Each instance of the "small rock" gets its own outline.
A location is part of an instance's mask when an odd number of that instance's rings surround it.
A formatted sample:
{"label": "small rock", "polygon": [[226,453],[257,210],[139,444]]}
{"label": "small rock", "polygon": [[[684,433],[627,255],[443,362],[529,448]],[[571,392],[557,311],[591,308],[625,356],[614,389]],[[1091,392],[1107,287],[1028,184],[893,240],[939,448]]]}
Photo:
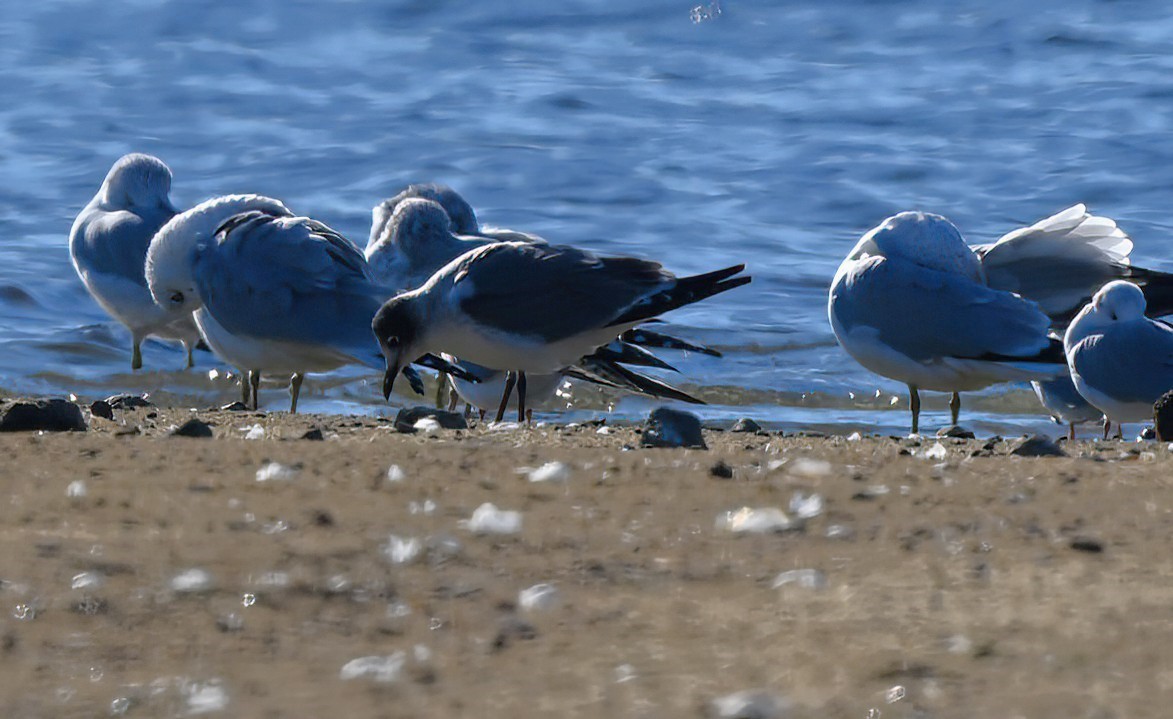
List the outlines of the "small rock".
{"label": "small rock", "polygon": [[750,418],[742,418],[737,420],[735,424],[731,427],[730,432],[743,433],[754,433],[761,432],[762,428],[757,422]]}
{"label": "small rock", "polygon": [[784,698],[764,690],[748,690],[731,694],[711,700],[707,708],[707,718],[712,719],[781,719],[791,712],[791,703]]}
{"label": "small rock", "polygon": [[571,471],[569,466],[562,462],[556,461],[548,462],[537,468],[527,471],[528,482],[535,483],[551,482],[554,483],[563,483],[569,480],[571,475]]}
{"label": "small rock", "polygon": [[29,431],[86,431],[87,425],[79,406],[64,399],[9,400],[0,404],[0,432]]}
{"label": "small rock", "polygon": [[801,491],[795,491],[791,498],[788,507],[791,513],[800,519],[804,520],[811,519],[818,516],[823,512],[825,503],[823,496],[817,493],[812,493],[808,495]]}
{"label": "small rock", "polygon": [[1091,553],[1102,553],[1104,550],[1104,545],[1100,540],[1089,537],[1078,537],[1071,540],[1070,545],[1070,549]]}
{"label": "small rock", "polygon": [[971,431],[959,425],[950,425],[952,426],[942,428],[937,431],[936,436],[939,438],[975,439],[975,434]]}
{"label": "small rock", "polygon": [[378,683],[391,683],[397,681],[401,676],[407,660],[406,652],[400,650],[386,656],[371,656],[356,658],[346,663],[340,670],[340,679],[345,680],[350,680],[366,678]]}
{"label": "small rock", "polygon": [[468,425],[461,413],[444,411],[436,408],[421,406],[401,409],[394,420],[394,427],[398,432],[410,434],[420,430],[416,425],[423,419],[431,419],[438,423],[440,428],[452,430],[459,429],[467,429]]}
{"label": "small rock", "polygon": [[113,409],[119,409],[124,410],[152,406],[152,404],[146,397],[146,395],[135,395],[123,394],[121,395],[116,395],[106,398],[105,402],[109,404]]}
{"label": "small rock", "polygon": [[110,420],[114,420],[113,409],[107,401],[103,400],[96,400],[89,407],[92,417],[99,417]]}
{"label": "small rock", "polygon": [[417,537],[402,537],[395,535],[390,535],[387,543],[380,548],[384,557],[393,564],[410,564],[420,557],[424,548],[423,543]]}
{"label": "small rock", "polygon": [[83,480],[74,480],[66,487],[66,493],[67,497],[77,499],[84,498],[88,492],[86,484]]}
{"label": "small rock", "polygon": [[1037,435],[1031,435],[1011,442],[1010,454],[1024,457],[1067,456],[1065,452],[1054,442],[1048,438]]}
{"label": "small rock", "polygon": [[313,427],[305,432],[301,437],[303,440],[320,441],[324,440],[324,435],[322,429],[317,427]]}
{"label": "small rock", "polygon": [[822,590],[828,586],[826,575],[817,569],[796,569],[783,572],[776,576],[771,585],[774,589],[793,584],[805,589]]}
{"label": "small rock", "polygon": [[441,430],[441,424],[435,419],[429,417],[425,417],[416,421],[413,427],[413,432],[420,432],[426,435],[434,434]]}
{"label": "small rock", "polygon": [[1167,392],[1155,403],[1154,408],[1155,431],[1158,440],[1164,442],[1169,441],[1173,441],[1173,390]]}
{"label": "small rock", "polygon": [[723,479],[731,479],[733,476],[733,469],[723,460],[718,460],[709,470],[711,476]]}
{"label": "small rock", "polygon": [[214,436],[213,430],[209,424],[198,419],[193,418],[171,431],[170,436],[200,438],[210,438]]}
{"label": "small rock", "polygon": [[947,450],[940,442],[936,442],[930,447],[918,455],[924,459],[934,461],[940,461],[946,458],[948,454]]}
{"label": "small rock", "polygon": [[250,409],[247,405],[238,400],[219,407],[219,410],[224,411],[230,411],[234,412],[247,411]]}
{"label": "small rock", "polygon": [[514,638],[525,640],[531,640],[536,638],[538,633],[534,625],[524,620],[514,616],[508,616],[502,620],[497,634],[492,643],[492,647],[495,651],[499,651],[507,647]]}
{"label": "small rock", "polygon": [[545,583],[535,585],[523,590],[519,593],[518,606],[525,611],[545,611],[555,608],[561,601],[560,593],[554,585]]}
{"label": "small rock", "polygon": [[681,447],[707,449],[702,433],[699,417],[692,413],[661,407],[652,411],[646,421],[641,434],[641,445],[645,447]]}

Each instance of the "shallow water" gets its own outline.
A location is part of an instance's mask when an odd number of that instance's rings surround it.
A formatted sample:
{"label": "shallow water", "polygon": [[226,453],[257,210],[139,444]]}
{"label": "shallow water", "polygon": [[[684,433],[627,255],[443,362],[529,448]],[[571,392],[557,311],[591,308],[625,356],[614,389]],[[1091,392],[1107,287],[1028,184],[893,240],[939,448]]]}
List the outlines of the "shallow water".
{"label": "shallow water", "polygon": [[[467,196],[485,223],[526,229],[560,242],[656,258],[683,274],[744,260],[756,278],[751,286],[675,314],[671,331],[721,347],[726,359],[671,358],[684,372],[682,383],[720,401],[705,411],[712,419],[748,414],[782,427],[900,431],[908,424],[901,386],[867,373],[836,346],[825,318],[826,289],[834,270],[860,233],[895,211],[917,207],[948,215],[977,243],[1081,201],[1118,221],[1137,240],[1136,264],[1173,270],[1168,205],[1173,172],[1166,140],[1173,110],[1173,24],[1163,3],[1074,2],[1026,13],[1020,4],[994,2],[962,14],[929,2],[900,5],[842,2],[795,9],[726,1],[712,19],[693,22],[693,3],[663,0],[630,5],[611,2],[542,3],[399,2],[324,9],[317,3],[246,2],[227,9],[56,2],[9,7],[0,30],[0,165],[4,179],[0,204],[0,391],[100,395],[126,390],[147,391],[199,405],[235,396],[229,382],[206,377],[223,366],[204,353],[195,372],[180,372],[180,351],[157,343],[145,349],[146,373],[130,374],[128,336],[89,299],[69,264],[66,241],[70,224],[118,155],[134,150],[158,154],[175,170],[174,200],[185,206],[215,194],[250,191],[272,195],[363,242],[372,205],[412,181],[447,181]],[[1021,387],[1001,387],[968,399],[964,417],[990,433],[1049,428]],[[354,372],[307,383],[306,410],[379,410],[378,389]],[[647,406],[642,399],[623,399],[615,411],[628,418]],[[936,398],[928,427],[945,419],[943,399]],[[268,392],[269,407],[284,407],[284,394]]]}

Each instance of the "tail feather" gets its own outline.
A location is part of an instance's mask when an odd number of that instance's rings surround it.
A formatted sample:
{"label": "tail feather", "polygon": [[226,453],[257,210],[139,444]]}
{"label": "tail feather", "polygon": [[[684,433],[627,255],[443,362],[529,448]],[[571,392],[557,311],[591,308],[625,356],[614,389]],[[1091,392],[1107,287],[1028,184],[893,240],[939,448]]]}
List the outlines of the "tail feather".
{"label": "tail feather", "polygon": [[715,357],[723,357],[720,352],[707,346],[696,344],[665,334],[656,332],[641,327],[628,330],[619,336],[622,341],[644,347],[651,347],[701,353],[707,355]]}
{"label": "tail feather", "polygon": [[678,372],[676,368],[660,359],[644,348],[620,340],[616,340],[595,350],[590,357],[612,362],[619,362],[639,366],[653,367]]}
{"label": "tail feather", "polygon": [[1126,277],[1140,286],[1144,294],[1147,303],[1146,314],[1152,317],[1158,317],[1173,314],[1173,274],[1164,272],[1136,267],[1129,267]]}
{"label": "tail feather", "polygon": [[581,367],[591,374],[597,375],[606,380],[612,386],[630,390],[657,398],[672,399],[694,404],[706,404],[702,401],[681,390],[661,381],[639,373],[615,363],[603,360],[584,358]]}
{"label": "tail feather", "polygon": [[607,326],[613,326],[648,320],[669,311],[743,285],[752,281],[750,276],[733,277],[744,270],[744,265],[740,264],[717,271],[678,279],[672,287],[652,295],[641,300]]}
{"label": "tail feather", "polygon": [[1059,364],[1066,365],[1066,357],[1062,341],[1054,337],[1048,337],[1048,345],[1037,353],[1029,356],[1017,356],[994,353],[987,353],[977,357],[966,357],[957,359],[976,359],[997,362],[1004,362],[1050,364]]}

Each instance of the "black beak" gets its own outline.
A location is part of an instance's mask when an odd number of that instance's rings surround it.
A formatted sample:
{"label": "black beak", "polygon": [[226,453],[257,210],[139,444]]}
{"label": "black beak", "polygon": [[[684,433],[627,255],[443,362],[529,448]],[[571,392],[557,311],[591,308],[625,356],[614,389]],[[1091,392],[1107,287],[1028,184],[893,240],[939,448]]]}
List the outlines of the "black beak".
{"label": "black beak", "polygon": [[389,401],[393,388],[394,382],[399,371],[397,366],[389,365],[385,372],[383,382],[383,392],[385,400]]}

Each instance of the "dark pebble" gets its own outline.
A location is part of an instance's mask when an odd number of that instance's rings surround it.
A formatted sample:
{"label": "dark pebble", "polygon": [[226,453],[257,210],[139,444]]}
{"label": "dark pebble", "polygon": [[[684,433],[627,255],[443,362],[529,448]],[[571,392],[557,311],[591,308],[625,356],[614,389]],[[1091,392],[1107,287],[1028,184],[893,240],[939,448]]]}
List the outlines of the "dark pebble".
{"label": "dark pebble", "polygon": [[1102,553],[1104,550],[1104,545],[1100,540],[1084,537],[1073,539],[1069,545],[1071,549],[1091,553]]}
{"label": "dark pebble", "polygon": [[494,651],[500,651],[508,647],[513,639],[530,640],[535,639],[538,633],[536,627],[532,624],[515,616],[509,616],[502,620],[498,631],[491,645]]}
{"label": "dark pebble", "polygon": [[701,429],[699,417],[691,413],[662,407],[652,411],[646,421],[641,434],[641,445],[645,447],[682,447],[707,449]]}
{"label": "dark pebble", "polygon": [[1037,435],[1031,435],[1011,442],[1010,454],[1025,457],[1036,457],[1053,456],[1062,457],[1067,455],[1056,443],[1048,438]]}
{"label": "dark pebble", "polygon": [[317,427],[314,427],[305,432],[301,437],[301,439],[306,440],[320,441],[324,440],[324,435],[321,429]]}
{"label": "dark pebble", "polygon": [[749,418],[740,418],[730,429],[730,431],[739,433],[743,432],[748,433],[756,433],[762,431],[762,427],[755,421]]}
{"label": "dark pebble", "polygon": [[952,426],[942,428],[936,432],[936,436],[940,438],[975,439],[975,434],[971,431],[959,425],[950,425]]}
{"label": "dark pebble", "polygon": [[1173,390],[1167,392],[1155,403],[1154,408],[1155,431],[1158,440],[1173,442]]}
{"label": "dark pebble", "polygon": [[116,395],[106,398],[106,402],[114,409],[129,409],[152,406],[152,403],[143,396],[124,394],[122,395]]}
{"label": "dark pebble", "polygon": [[394,422],[395,429],[401,433],[412,433],[416,431],[414,426],[420,419],[427,418],[435,419],[443,429],[467,429],[468,425],[461,413],[449,412],[435,408],[424,406],[411,407],[399,410]]}
{"label": "dark pebble", "polygon": [[105,400],[96,400],[89,407],[92,417],[99,417],[110,420],[114,420],[113,409],[109,403]]}
{"label": "dark pebble", "polygon": [[731,479],[733,476],[733,469],[723,460],[718,460],[710,469],[710,475],[714,477],[725,479]]}
{"label": "dark pebble", "polygon": [[199,438],[209,438],[213,437],[213,432],[210,424],[194,418],[189,420],[171,432],[171,436]]}
{"label": "dark pebble", "polygon": [[87,425],[79,406],[63,399],[14,400],[0,403],[0,431],[86,431]]}
{"label": "dark pebble", "polygon": [[235,412],[244,411],[248,411],[249,407],[242,402],[238,400],[220,407],[219,410],[224,411],[231,411]]}

